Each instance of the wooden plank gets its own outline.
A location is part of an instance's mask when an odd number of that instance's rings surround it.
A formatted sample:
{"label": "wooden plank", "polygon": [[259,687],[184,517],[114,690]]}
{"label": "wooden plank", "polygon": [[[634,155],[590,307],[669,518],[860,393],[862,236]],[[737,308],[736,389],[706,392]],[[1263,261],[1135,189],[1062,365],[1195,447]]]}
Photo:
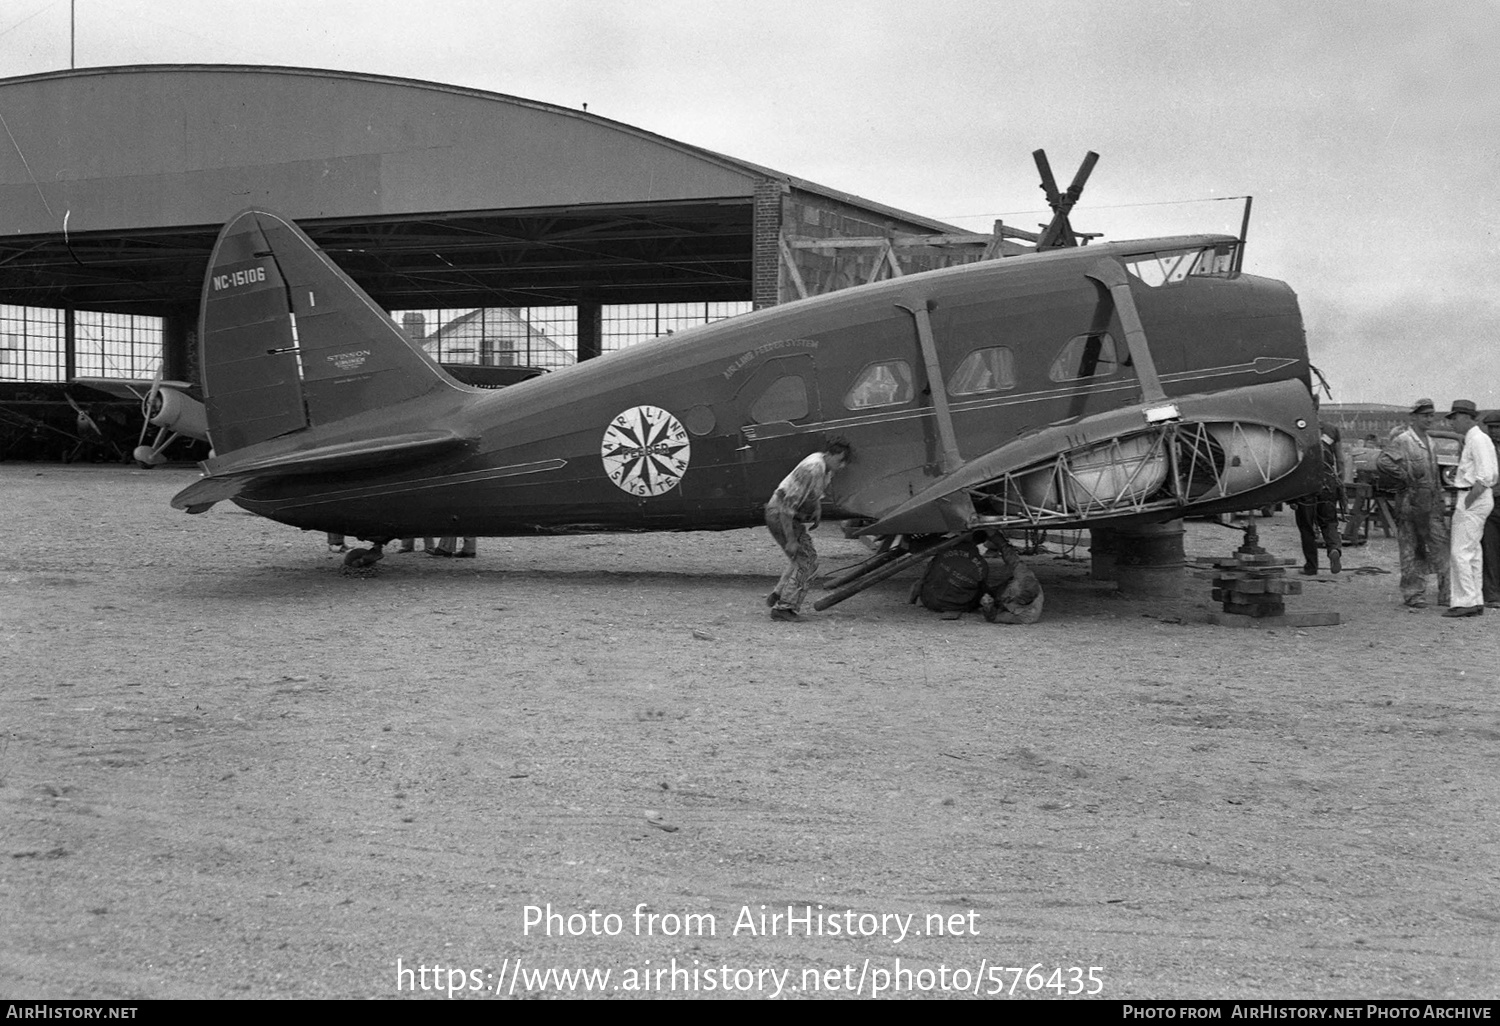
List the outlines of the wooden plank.
{"label": "wooden plank", "polygon": [[894,247],[886,249],[885,258],[889,265],[893,277],[900,277],[904,276],[904,272],[901,268],[894,252]]}
{"label": "wooden plank", "polygon": [[1031,232],[1007,226],[1004,226],[1000,231],[1004,238],[1016,238],[1035,243],[1039,241],[1042,236],[1038,233]]}
{"label": "wooden plank", "polygon": [[1396,532],[1393,515],[1389,500],[1383,497],[1377,496],[1375,502],[1380,514],[1383,529],[1387,538],[1392,537]]}
{"label": "wooden plank", "polygon": [[786,243],[791,249],[798,250],[877,248],[889,245],[900,248],[960,246],[982,246],[989,247],[997,245],[1001,238],[1016,238],[1028,241],[1035,241],[1038,235],[1008,227],[1002,227],[1002,232],[995,234],[964,233],[923,236],[892,236],[810,238],[806,237],[787,239]]}
{"label": "wooden plank", "polygon": [[1214,579],[1214,587],[1229,592],[1244,594],[1268,594],[1297,595],[1302,593],[1302,582],[1279,578],[1246,578],[1235,576]]}
{"label": "wooden plank", "polygon": [[808,293],[794,260],[786,239],[783,236],[780,240],[780,256],[790,275],[793,284],[800,298],[804,299],[808,297]]}
{"label": "wooden plank", "polygon": [[805,238],[788,240],[783,240],[783,244],[793,249],[834,249],[883,247],[891,240],[882,236],[878,237],[812,239]]}
{"label": "wooden plank", "polygon": [[995,259],[1003,256],[1002,245],[1005,230],[1003,221],[996,219],[994,223],[994,230],[989,242],[985,245],[984,259]]}
{"label": "wooden plank", "polygon": [[1278,599],[1271,601],[1252,601],[1240,602],[1228,601],[1224,602],[1223,614],[1242,614],[1256,618],[1264,618],[1277,617],[1285,615],[1285,606],[1283,601]]}
{"label": "wooden plank", "polygon": [[991,235],[975,233],[964,233],[962,234],[945,234],[926,236],[908,236],[902,235],[894,236],[891,241],[894,246],[906,248],[928,246],[973,245],[988,245],[992,240]]}

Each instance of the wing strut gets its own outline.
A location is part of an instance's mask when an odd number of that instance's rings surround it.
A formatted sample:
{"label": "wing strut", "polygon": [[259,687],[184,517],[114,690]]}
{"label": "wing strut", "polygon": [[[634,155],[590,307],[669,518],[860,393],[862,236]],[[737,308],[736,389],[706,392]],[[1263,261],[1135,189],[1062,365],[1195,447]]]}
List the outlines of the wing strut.
{"label": "wing strut", "polygon": [[[945,378],[938,355],[930,317],[931,302],[925,301],[911,306],[897,305],[913,315],[916,326],[939,436],[938,462],[941,475],[945,476],[962,468],[963,460],[959,451],[946,389]],[[972,503],[966,493],[957,493],[937,499],[937,505],[945,521],[954,530],[961,530],[970,523],[974,515]]]}
{"label": "wing strut", "polygon": [[898,306],[913,315],[923,358],[939,434],[940,444],[939,462],[941,471],[946,474],[955,470],[963,464],[958,448],[942,370],[938,356],[930,319],[930,305],[925,302],[918,306]]}
{"label": "wing strut", "polygon": [[1128,283],[1128,274],[1117,260],[1103,260],[1086,276],[1106,287],[1120,316],[1133,366],[1142,389],[1142,402],[1162,402],[1166,397],[1150,349],[1145,331]]}

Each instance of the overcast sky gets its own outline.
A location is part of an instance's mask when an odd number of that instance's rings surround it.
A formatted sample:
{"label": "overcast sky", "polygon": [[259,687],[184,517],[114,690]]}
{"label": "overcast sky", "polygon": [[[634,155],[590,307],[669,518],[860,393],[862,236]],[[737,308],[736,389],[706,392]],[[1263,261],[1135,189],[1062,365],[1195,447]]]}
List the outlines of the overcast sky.
{"label": "overcast sky", "polygon": [[[386,74],[485,89],[575,107],[962,227],[988,231],[996,217],[1030,230],[1047,217],[1030,152],[1044,147],[1063,187],[1090,148],[1102,155],[1072,221],[1115,240],[1191,231],[1239,232],[1242,195],[1255,196],[1245,270],[1289,281],[1301,300],[1313,360],[1327,376],[1336,402],[1407,402],[1419,395],[1500,404],[1500,0],[601,0],[335,1],[76,0],[76,66],[164,63],[278,64]],[[0,77],[68,68],[70,0],[0,0]]]}

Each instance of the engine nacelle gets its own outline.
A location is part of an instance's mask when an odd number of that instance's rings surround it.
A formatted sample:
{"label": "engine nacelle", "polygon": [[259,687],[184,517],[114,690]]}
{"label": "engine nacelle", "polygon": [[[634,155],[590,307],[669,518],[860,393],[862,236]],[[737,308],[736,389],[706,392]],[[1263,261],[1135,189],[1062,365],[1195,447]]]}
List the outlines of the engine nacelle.
{"label": "engine nacelle", "polygon": [[176,389],[160,388],[153,392],[149,401],[148,420],[151,425],[200,440],[207,440],[208,436],[205,405]]}
{"label": "engine nacelle", "polygon": [[[143,422],[140,442],[133,452],[133,458],[144,467],[154,467],[166,462],[162,451],[179,437],[185,436],[200,440],[208,440],[205,405],[178,389],[188,387],[186,383],[159,381],[143,400]],[[153,426],[157,429],[154,440],[147,445],[147,436]]]}

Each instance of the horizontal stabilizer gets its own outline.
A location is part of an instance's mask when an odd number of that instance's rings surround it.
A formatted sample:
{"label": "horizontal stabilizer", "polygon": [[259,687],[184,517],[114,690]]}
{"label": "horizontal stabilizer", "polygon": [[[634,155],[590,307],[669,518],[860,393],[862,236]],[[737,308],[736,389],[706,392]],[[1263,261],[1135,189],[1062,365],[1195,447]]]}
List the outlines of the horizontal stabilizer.
{"label": "horizontal stabilizer", "polygon": [[450,431],[428,431],[352,441],[240,460],[231,457],[211,460],[204,464],[209,474],[173,498],[172,507],[200,513],[216,502],[235,497],[252,482],[275,478],[368,469],[439,456],[471,445],[475,440]]}
{"label": "horizontal stabilizer", "polygon": [[171,502],[172,507],[195,514],[204,512],[220,501],[232,499],[251,483],[251,477],[234,477],[232,478],[203,478],[174,496]]}

